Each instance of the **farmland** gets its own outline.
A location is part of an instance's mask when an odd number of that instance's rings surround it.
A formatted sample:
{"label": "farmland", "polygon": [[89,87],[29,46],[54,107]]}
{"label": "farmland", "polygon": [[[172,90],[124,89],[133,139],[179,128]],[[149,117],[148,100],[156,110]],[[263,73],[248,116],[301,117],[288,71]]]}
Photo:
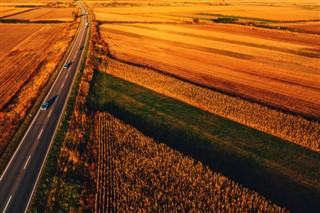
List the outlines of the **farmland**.
{"label": "farmland", "polygon": [[2,7],[0,10],[0,18],[2,18],[13,15],[19,13],[24,12],[32,9],[28,8],[23,8],[7,7]]}
{"label": "farmland", "polygon": [[[311,150],[319,150],[317,113],[311,108],[317,92],[310,93],[313,97],[302,112],[290,98],[308,100],[309,92],[317,89],[319,42],[317,34],[298,33],[252,26],[216,24],[201,17],[198,25],[193,19],[198,13],[211,12],[203,10],[209,4],[196,1],[156,2],[136,1],[85,1],[93,10],[98,20],[92,22],[91,41],[85,70],[80,84],[71,120],[64,123],[69,126],[65,135],[58,140],[63,140],[63,147],[54,150],[59,153],[58,164],[51,163],[51,173],[42,179],[40,192],[36,203],[49,211],[99,211],[117,210],[160,209],[160,203],[168,209],[200,208],[213,203],[218,210],[220,204],[212,201],[218,197],[201,196],[202,205],[198,203],[197,189],[202,190],[203,182],[207,187],[204,193],[213,192],[220,195],[221,202],[230,195],[234,194],[223,209],[236,210],[238,205],[247,210],[255,208],[241,205],[247,201],[246,195],[251,196],[264,207],[279,209],[272,202],[293,211],[316,212],[318,208],[319,186],[319,153]],[[230,92],[226,88],[207,85],[197,79],[211,81],[204,67],[210,67],[221,77],[214,83],[219,83],[222,77],[228,76]],[[260,96],[264,91],[273,91],[268,100],[275,102],[274,93],[279,95],[279,101],[288,101],[289,105],[271,106]],[[278,138],[280,133],[284,139],[287,134],[300,139],[308,149]],[[206,182],[206,177],[225,181],[226,186],[231,183],[232,193],[220,185]],[[262,93],[257,97],[252,97],[238,92],[243,86],[248,93],[253,88]],[[283,1],[280,6],[293,7],[290,2]],[[271,123],[278,130],[266,130]],[[180,180],[185,177],[189,178],[184,186]],[[191,190],[196,187],[189,196],[182,192]],[[173,186],[186,187],[178,192]],[[236,76],[232,78],[227,75],[223,75],[223,71]],[[181,8],[178,14],[172,5]],[[303,97],[300,87],[308,94]],[[213,1],[211,7],[222,3]],[[247,127],[252,126],[269,134]],[[176,203],[170,202],[174,197],[178,198]],[[262,2],[258,0],[251,3],[258,5]],[[174,65],[182,59],[184,64]],[[219,110],[227,119],[220,117]],[[194,12],[196,6],[203,8]],[[168,186],[168,182],[172,183],[172,190]],[[243,192],[245,196],[234,195]],[[200,69],[202,73],[192,73]],[[164,9],[158,14],[160,6]],[[195,184],[188,184],[191,179]],[[247,80],[251,86],[248,90]],[[254,120],[261,123],[250,123]],[[220,66],[215,60],[222,62]],[[258,17],[252,17],[258,22]]]}
{"label": "farmland", "polygon": [[[313,211],[316,205],[314,202],[319,192],[319,174],[314,173],[318,167],[317,163],[318,153],[300,147],[246,127],[181,103],[124,81],[102,73],[95,73],[92,90],[89,95],[90,106],[98,111],[105,110],[136,127],[148,135],[186,154],[204,162],[216,171],[221,172],[234,180],[238,181],[280,203],[290,209],[298,209],[305,205],[310,206],[309,210]],[[293,205],[298,197],[310,197],[302,202],[305,204]],[[260,185],[261,181],[265,184]]]}
{"label": "farmland", "polygon": [[33,21],[47,21],[51,20],[60,21],[73,21],[72,12],[77,12],[77,9],[73,8],[38,8],[40,9],[36,9],[10,16],[8,16],[4,19],[9,19],[28,20],[32,22]]}
{"label": "farmland", "polygon": [[[66,31],[67,25],[63,24],[64,25],[48,25],[36,26],[32,32],[32,26],[27,28],[25,35],[31,34],[20,42],[17,42],[15,46],[9,50],[8,54],[1,60],[2,67],[0,77],[2,80],[0,91],[1,97],[1,103],[0,108],[2,108],[16,93],[22,85],[26,82],[36,69],[38,64],[46,57],[50,50],[57,41],[61,40],[62,36],[60,33],[61,29]],[[7,30],[11,31],[13,27],[9,25]],[[21,38],[18,32],[15,36],[19,39]],[[10,37],[11,41],[15,41],[15,37]],[[7,25],[3,25],[2,28],[6,29]],[[17,58],[21,59],[19,61],[13,60]],[[20,26],[16,26],[16,29],[20,28]],[[3,47],[6,43],[2,43]],[[15,85],[11,84],[15,81]],[[23,31],[20,33],[23,34]],[[8,42],[9,44],[12,42]]]}
{"label": "farmland", "polygon": [[[108,73],[128,81],[139,85],[167,96],[171,97],[207,111],[266,132],[314,150],[319,152],[320,148],[320,123],[316,122],[276,110],[267,107],[234,97],[189,83],[154,71],[149,69],[134,66],[111,59],[107,59],[107,67],[101,67],[101,70]],[[264,119],[260,119],[262,115]]]}
{"label": "farmland", "polygon": [[99,113],[95,115],[95,141],[97,142],[98,154],[97,194],[94,212],[106,212],[107,210],[124,212],[145,210],[149,212],[161,210],[166,212],[174,209],[183,211],[184,209],[188,209],[192,211],[209,211],[213,209],[225,212],[229,211],[236,212],[262,211],[283,212],[284,210],[272,204],[256,193],[245,188],[230,180],[221,174],[213,172],[207,167],[189,157],[185,156],[162,143],[158,143],[152,139],[145,136],[135,129],[130,126],[123,123],[109,114],[103,113]]}
{"label": "farmland", "polygon": [[[163,71],[183,79],[253,100],[285,110],[312,117],[320,117],[320,101],[318,97],[320,90],[319,68],[320,58],[318,36],[311,36],[310,41],[317,45],[289,43],[282,42],[283,39],[275,40],[258,38],[252,34],[252,30],[242,27],[241,34],[225,33],[218,32],[208,26],[203,30],[201,25],[191,26],[131,24],[129,25],[103,25],[104,37],[110,48],[111,53],[116,59],[141,65]],[[293,33],[281,35],[289,38]],[[152,58],[149,53],[153,51]],[[269,33],[264,33],[266,38]]]}
{"label": "farmland", "polygon": [[[1,4],[1,18],[0,44],[1,48],[0,55],[0,62],[1,66],[0,73],[1,84],[0,91],[0,133],[1,137],[0,144],[0,168],[4,167],[3,162],[7,161],[10,154],[16,145],[14,135],[19,131],[19,127],[23,128],[24,122],[31,118],[33,105],[41,100],[36,97],[44,98],[41,92],[45,90],[47,84],[52,84],[57,73],[54,72],[67,49],[76,31],[79,21],[73,21],[72,10],[77,12],[77,8],[51,8],[48,5],[49,1],[36,2],[24,1],[3,1]],[[37,21],[41,20],[42,23],[35,24],[29,23],[29,18],[31,18]],[[28,17],[25,23],[18,22],[24,22],[23,17]],[[35,16],[25,16],[30,13]],[[63,23],[52,23],[52,21],[57,22]],[[40,13],[36,11],[45,11]]]}

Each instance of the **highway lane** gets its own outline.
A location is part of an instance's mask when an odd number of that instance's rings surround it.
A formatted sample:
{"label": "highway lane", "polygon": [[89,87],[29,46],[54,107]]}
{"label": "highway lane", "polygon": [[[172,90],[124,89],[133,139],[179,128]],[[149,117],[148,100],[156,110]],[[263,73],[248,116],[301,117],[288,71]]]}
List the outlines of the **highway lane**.
{"label": "highway lane", "polygon": [[[47,110],[39,110],[37,113],[25,135],[3,173],[0,177],[0,212],[12,212],[17,213],[22,212],[26,212],[29,205],[46,158],[51,146],[53,138],[61,118],[79,66],[82,54],[89,28],[86,27],[87,17],[83,14],[79,32],[71,51],[65,63],[73,62],[70,67],[61,69],[57,78],[45,99],[51,103]],[[83,13],[87,13],[87,12],[82,3],[79,1]]]}

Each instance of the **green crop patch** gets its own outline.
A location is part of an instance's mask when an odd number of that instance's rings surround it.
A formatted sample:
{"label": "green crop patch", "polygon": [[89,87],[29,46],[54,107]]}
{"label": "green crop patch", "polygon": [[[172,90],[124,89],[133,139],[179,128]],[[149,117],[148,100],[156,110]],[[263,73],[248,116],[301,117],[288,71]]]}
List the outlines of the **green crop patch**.
{"label": "green crop patch", "polygon": [[208,165],[214,170],[222,173],[252,189],[281,205],[293,210],[300,210],[305,207],[310,212],[315,211],[317,207],[317,199],[320,194],[320,176],[319,153],[307,149],[221,117],[204,111],[186,104],[107,74],[96,71],[93,79],[88,98],[88,105],[91,110],[107,111],[124,121],[134,126],[144,133],[178,150],[199,160]]}

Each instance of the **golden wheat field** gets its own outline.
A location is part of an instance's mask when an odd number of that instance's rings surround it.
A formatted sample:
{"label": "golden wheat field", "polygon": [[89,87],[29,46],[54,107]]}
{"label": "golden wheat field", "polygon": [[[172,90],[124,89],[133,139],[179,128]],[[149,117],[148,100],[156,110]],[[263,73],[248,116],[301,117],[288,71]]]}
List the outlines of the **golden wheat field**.
{"label": "golden wheat field", "polygon": [[[320,40],[318,35],[305,35],[289,32],[282,32],[276,37],[269,38],[269,31],[239,26],[229,26],[228,30],[223,32],[216,30],[219,26],[212,27],[208,25],[158,25],[138,24],[114,25],[102,25],[103,37],[110,47],[111,53],[115,58],[167,72],[171,74],[197,83],[261,102],[265,104],[309,116],[320,117],[320,101],[319,97],[320,87]],[[303,37],[307,37],[300,42],[290,41],[291,37]],[[233,28],[238,28],[234,33]],[[255,31],[260,31],[256,36]]]}

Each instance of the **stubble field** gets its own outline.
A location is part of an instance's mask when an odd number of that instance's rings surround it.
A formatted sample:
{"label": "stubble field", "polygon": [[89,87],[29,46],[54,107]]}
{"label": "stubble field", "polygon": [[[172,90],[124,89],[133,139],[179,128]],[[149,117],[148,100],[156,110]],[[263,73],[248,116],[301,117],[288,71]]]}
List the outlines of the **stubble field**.
{"label": "stubble field", "polygon": [[[113,24],[111,25],[102,25],[103,35],[110,48],[111,53],[116,59],[141,65],[163,71],[183,79],[249,99],[278,108],[307,116],[316,118],[320,118],[320,101],[318,97],[320,90],[320,69],[319,65],[320,61],[319,36],[315,35],[307,35],[308,43],[290,41],[290,37],[304,37],[302,35],[289,32],[280,34],[276,37],[270,38],[268,30],[255,34],[255,28],[229,26],[228,32],[220,32],[219,26],[185,25],[161,25],[135,24],[119,25]],[[235,32],[233,28],[238,28]]]}

